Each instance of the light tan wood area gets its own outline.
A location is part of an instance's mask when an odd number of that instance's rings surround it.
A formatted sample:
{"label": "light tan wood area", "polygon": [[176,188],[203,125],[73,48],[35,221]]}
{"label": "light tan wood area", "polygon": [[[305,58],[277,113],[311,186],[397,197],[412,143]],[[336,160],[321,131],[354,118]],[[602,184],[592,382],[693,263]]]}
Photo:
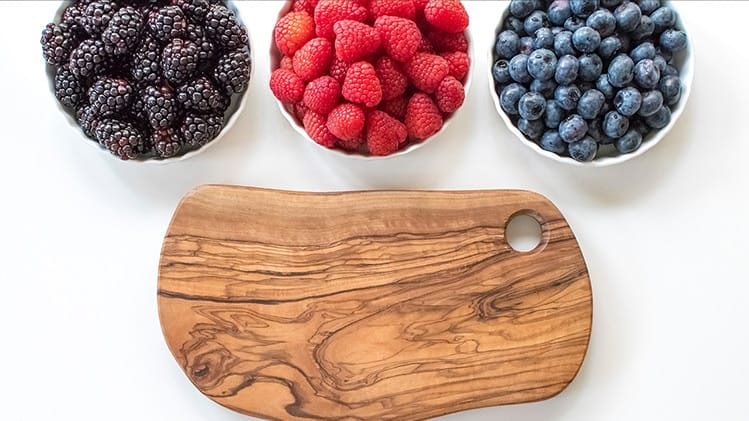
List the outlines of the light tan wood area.
{"label": "light tan wood area", "polygon": [[[589,342],[592,314],[592,298],[587,268],[572,231],[556,207],[541,195],[523,191],[430,192],[418,191],[384,191],[337,193],[301,193],[226,186],[204,186],[188,194],[178,207],[165,238],[159,270],[158,307],[166,341],[181,368],[200,391],[218,403],[236,411],[266,419],[417,420],[472,408],[542,400],[560,392],[573,380],[581,365]],[[530,213],[542,223],[543,242],[527,254],[513,251],[504,240],[505,223],[516,213]]]}

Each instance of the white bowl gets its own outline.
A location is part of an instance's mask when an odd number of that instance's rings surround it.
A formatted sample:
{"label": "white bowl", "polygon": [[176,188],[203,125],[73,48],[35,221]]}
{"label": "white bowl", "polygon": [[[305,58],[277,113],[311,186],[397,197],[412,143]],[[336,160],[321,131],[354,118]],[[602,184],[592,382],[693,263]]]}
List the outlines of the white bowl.
{"label": "white bowl", "polygon": [[[328,148],[314,141],[308,134],[300,122],[287,110],[282,102],[274,98],[278,106],[281,113],[285,118],[293,129],[301,136],[319,148],[335,155],[365,160],[386,159],[404,155],[410,152],[420,148],[426,144],[432,142],[444,132],[452,121],[464,107],[462,106],[457,110],[448,118],[444,120],[443,127],[436,133],[430,137],[417,143],[413,143],[395,153],[384,156],[365,155],[337,148]],[[472,79],[474,66],[473,57],[473,42],[469,31],[467,29],[465,33],[468,41],[468,53],[471,64],[464,85],[465,96],[468,97]],[[274,38],[271,34],[270,53],[270,74],[279,67],[282,56],[281,52],[276,47]],[[287,0],[285,4],[281,9],[276,20],[276,22],[282,17],[290,11],[293,4],[293,0]]]}
{"label": "white bowl", "polygon": [[[79,132],[86,143],[109,157],[128,163],[147,164],[170,164],[186,160],[195,156],[222,140],[238,119],[244,108],[244,99],[249,89],[249,83],[253,81],[255,67],[254,58],[254,52],[248,27],[248,42],[250,49],[251,74],[247,89],[240,95],[233,95],[232,100],[224,115],[225,124],[216,138],[199,148],[175,157],[162,159],[154,157],[129,160],[121,160],[114,156],[111,152],[94,140],[86,136],[77,122],[74,110],[64,107],[55,99],[55,103],[70,125]],[[55,67],[45,63],[45,70],[47,74],[51,93],[54,99],[55,95],[54,83]],[[54,18],[54,22],[60,22],[64,11],[73,1],[66,0],[61,2]],[[226,3],[235,14],[240,23],[244,25],[238,10],[231,0]]]}
{"label": "white bowl", "polygon": [[[568,157],[561,156],[543,149],[535,142],[526,138],[512,122],[510,118],[501,108],[492,72],[494,61],[493,51],[495,43],[492,43],[489,52],[489,89],[497,112],[511,132],[524,144],[538,154],[556,161],[579,166],[594,167],[603,167],[618,164],[635,158],[644,154],[660,142],[676,123],[682,114],[690,95],[694,74],[694,58],[691,40],[676,7],[671,0],[661,2],[677,11],[677,17],[676,28],[686,31],[688,39],[687,48],[675,54],[671,63],[680,70],[680,78],[682,82],[682,93],[680,101],[672,107],[672,117],[670,123],[664,128],[649,134],[644,138],[641,147],[629,154],[599,156],[591,162],[580,162]],[[509,13],[509,3],[508,1],[500,21],[495,30],[495,35],[502,31],[502,26]]]}

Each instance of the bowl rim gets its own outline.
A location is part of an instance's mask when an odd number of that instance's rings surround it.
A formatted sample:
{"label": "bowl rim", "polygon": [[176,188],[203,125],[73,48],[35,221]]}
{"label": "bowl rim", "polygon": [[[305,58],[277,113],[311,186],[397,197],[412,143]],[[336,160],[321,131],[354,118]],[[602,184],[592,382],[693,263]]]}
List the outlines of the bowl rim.
{"label": "bowl rim", "polygon": [[[496,91],[492,70],[494,62],[494,42],[490,46],[488,52],[488,79],[489,89],[493,104],[497,113],[513,135],[529,148],[540,155],[558,162],[581,167],[606,167],[619,164],[641,156],[656,146],[668,133],[675,125],[683,113],[690,98],[694,76],[695,66],[694,52],[692,39],[681,15],[673,0],[662,0],[662,6],[669,6],[677,12],[677,18],[675,27],[686,32],[688,41],[686,49],[678,53],[682,55],[682,61],[679,75],[682,82],[682,90],[680,100],[672,110],[671,120],[667,126],[656,131],[645,139],[637,150],[631,153],[612,156],[597,157],[593,161],[587,162],[577,161],[570,157],[558,155],[552,152],[544,150],[535,142],[526,138],[512,122],[510,118],[502,109],[499,102],[499,96]],[[503,24],[509,13],[509,1],[503,8],[500,21],[495,28],[494,37],[498,35],[502,28]]]}
{"label": "bowl rim", "polygon": [[[233,98],[224,115],[226,122],[216,138],[198,148],[181,155],[169,158],[146,158],[123,160],[118,158],[100,144],[84,134],[75,117],[75,111],[65,107],[55,98],[54,79],[56,68],[52,65],[44,63],[46,73],[53,100],[58,109],[65,117],[69,125],[78,132],[85,143],[118,162],[133,165],[141,164],[154,165],[169,165],[187,160],[203,152],[223,140],[233,127],[246,107],[246,97],[255,75],[254,49],[250,31],[242,19],[240,13],[233,0],[227,0],[227,7],[235,13],[239,22],[247,27],[248,43],[250,58],[250,77],[247,87],[242,94]],[[62,0],[54,16],[54,22],[59,22],[66,8],[72,4],[72,0]]]}
{"label": "bowl rim", "polygon": [[[392,154],[383,156],[375,155],[366,155],[356,152],[347,151],[337,148],[328,148],[314,141],[307,133],[302,125],[298,123],[296,118],[288,112],[281,101],[274,97],[272,97],[282,115],[292,128],[296,132],[319,149],[321,149],[334,156],[341,156],[358,160],[382,160],[396,158],[407,154],[422,147],[426,144],[430,143],[443,134],[443,133],[465,107],[465,103],[443,121],[443,126],[438,132],[428,138],[412,144]],[[470,63],[468,73],[466,76],[464,85],[465,98],[468,99],[473,77],[474,69],[474,43],[469,29],[465,29],[465,33],[468,43],[468,54]],[[269,75],[280,66],[281,52],[275,47],[275,39],[271,32],[269,54]],[[292,9],[293,0],[286,0],[283,6],[279,11],[277,18],[274,24]]]}

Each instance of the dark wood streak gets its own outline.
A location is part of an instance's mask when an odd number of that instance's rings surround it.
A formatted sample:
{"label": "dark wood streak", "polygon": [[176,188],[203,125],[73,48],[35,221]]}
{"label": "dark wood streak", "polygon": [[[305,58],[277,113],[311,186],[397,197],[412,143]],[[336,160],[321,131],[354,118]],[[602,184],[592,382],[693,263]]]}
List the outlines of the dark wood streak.
{"label": "dark wood streak", "polygon": [[[592,300],[587,269],[572,231],[558,210],[546,198],[524,191],[302,193],[206,185],[183,198],[165,237],[159,273],[158,304],[165,339],[179,364],[198,389],[213,400],[236,411],[266,419],[417,420],[477,407],[534,401],[547,398],[561,392],[575,376],[587,351],[592,314]],[[504,223],[515,213],[530,213],[542,221],[544,244],[529,253],[514,252],[504,241]]]}

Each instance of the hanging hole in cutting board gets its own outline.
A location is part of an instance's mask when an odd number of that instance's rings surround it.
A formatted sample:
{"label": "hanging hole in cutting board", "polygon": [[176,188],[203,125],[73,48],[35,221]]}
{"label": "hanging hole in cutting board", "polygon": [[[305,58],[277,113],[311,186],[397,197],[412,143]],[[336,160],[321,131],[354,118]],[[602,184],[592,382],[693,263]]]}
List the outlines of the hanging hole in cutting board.
{"label": "hanging hole in cutting board", "polygon": [[519,252],[528,252],[533,250],[538,247],[542,240],[542,229],[541,225],[537,219],[530,215],[521,213],[511,217],[506,226],[505,233],[505,239],[512,249]]}

